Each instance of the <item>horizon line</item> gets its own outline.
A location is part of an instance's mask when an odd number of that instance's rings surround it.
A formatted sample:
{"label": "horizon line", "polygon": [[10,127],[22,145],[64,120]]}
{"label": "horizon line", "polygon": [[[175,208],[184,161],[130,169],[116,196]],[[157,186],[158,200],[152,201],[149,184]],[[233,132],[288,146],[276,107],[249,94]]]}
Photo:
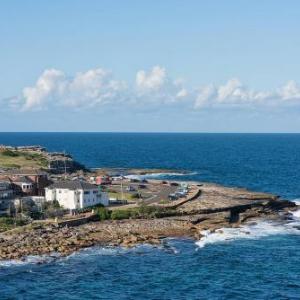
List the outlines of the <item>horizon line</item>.
{"label": "horizon line", "polygon": [[300,134],[300,132],[212,132],[190,131],[139,131],[87,131],[0,131],[0,134],[4,134],[23,133],[57,133],[55,134],[64,133],[88,133],[95,134],[99,133],[106,134]]}

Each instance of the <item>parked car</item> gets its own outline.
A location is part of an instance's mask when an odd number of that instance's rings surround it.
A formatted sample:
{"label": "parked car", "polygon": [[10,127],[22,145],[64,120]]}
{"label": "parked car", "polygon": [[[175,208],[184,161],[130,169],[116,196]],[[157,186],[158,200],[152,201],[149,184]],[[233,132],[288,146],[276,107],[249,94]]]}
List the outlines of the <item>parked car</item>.
{"label": "parked car", "polygon": [[139,181],[139,180],[135,178],[131,178],[130,181],[130,182],[134,183],[138,183]]}
{"label": "parked car", "polygon": [[177,200],[178,198],[176,194],[169,194],[169,197],[168,195],[169,200]]}
{"label": "parked car", "polygon": [[137,190],[132,186],[130,184],[126,189],[126,191],[130,192],[135,191]]}

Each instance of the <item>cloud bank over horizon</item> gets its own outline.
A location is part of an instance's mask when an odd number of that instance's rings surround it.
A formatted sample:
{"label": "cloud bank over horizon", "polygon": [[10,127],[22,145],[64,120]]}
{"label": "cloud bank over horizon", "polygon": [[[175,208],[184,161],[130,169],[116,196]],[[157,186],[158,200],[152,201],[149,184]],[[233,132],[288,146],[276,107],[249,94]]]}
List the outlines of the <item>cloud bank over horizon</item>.
{"label": "cloud bank over horizon", "polygon": [[127,108],[145,111],[155,108],[178,108],[193,111],[201,111],[209,109],[219,109],[238,108],[244,110],[251,108],[258,109],[263,109],[275,107],[291,107],[300,106],[300,87],[295,81],[291,80],[279,87],[272,90],[255,90],[242,83],[238,78],[228,79],[224,84],[218,85],[211,83],[204,85],[191,87],[185,80],[178,78],[173,79],[164,67],[155,66],[149,70],[139,70],[132,82],[116,79],[111,71],[99,68],[77,73],[73,76],[66,75],[62,70],[54,69],[47,69],[37,78],[36,83],[23,89],[18,96],[3,99],[1,107],[6,106],[13,110],[25,112],[45,110],[52,107],[61,108],[95,110],[107,107]]}

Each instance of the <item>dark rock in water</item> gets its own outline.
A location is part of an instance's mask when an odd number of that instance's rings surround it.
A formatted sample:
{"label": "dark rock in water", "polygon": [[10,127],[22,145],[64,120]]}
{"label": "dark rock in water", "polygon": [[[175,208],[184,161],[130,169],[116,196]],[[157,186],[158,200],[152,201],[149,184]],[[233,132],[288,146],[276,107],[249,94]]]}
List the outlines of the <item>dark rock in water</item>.
{"label": "dark rock in water", "polygon": [[287,214],[289,215],[285,215],[283,216],[283,220],[287,220],[290,221],[294,220],[294,219],[292,214]]}
{"label": "dark rock in water", "polygon": [[251,222],[247,224],[250,226],[254,226],[258,224],[257,222]]}

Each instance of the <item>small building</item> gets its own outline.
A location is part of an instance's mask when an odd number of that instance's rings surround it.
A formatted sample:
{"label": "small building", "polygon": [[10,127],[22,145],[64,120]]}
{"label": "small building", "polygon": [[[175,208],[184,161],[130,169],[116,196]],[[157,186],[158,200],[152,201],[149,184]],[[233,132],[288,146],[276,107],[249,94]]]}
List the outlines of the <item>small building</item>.
{"label": "small building", "polygon": [[45,195],[46,201],[52,201],[57,200],[62,207],[73,210],[79,209],[100,204],[107,206],[109,202],[107,193],[101,192],[98,186],[83,181],[75,180],[73,181],[59,181],[45,188]]}
{"label": "small building", "polygon": [[101,176],[97,176],[95,180],[96,184],[98,185],[102,185],[111,184],[112,181],[110,177],[105,175]]}
{"label": "small building", "polygon": [[29,177],[23,176],[15,176],[13,180],[13,184],[15,188],[15,190],[17,194],[30,196],[35,195],[35,187],[34,183]]}
{"label": "small building", "polygon": [[[0,181],[2,177],[3,178],[9,179],[14,186],[15,184],[18,191],[18,187],[19,186],[24,193],[24,195],[28,195],[43,196],[45,187],[49,185],[48,174],[42,170],[30,169],[13,169],[8,171],[4,172],[0,175]],[[22,185],[25,187],[23,191]],[[32,185],[32,187],[29,186]]]}

